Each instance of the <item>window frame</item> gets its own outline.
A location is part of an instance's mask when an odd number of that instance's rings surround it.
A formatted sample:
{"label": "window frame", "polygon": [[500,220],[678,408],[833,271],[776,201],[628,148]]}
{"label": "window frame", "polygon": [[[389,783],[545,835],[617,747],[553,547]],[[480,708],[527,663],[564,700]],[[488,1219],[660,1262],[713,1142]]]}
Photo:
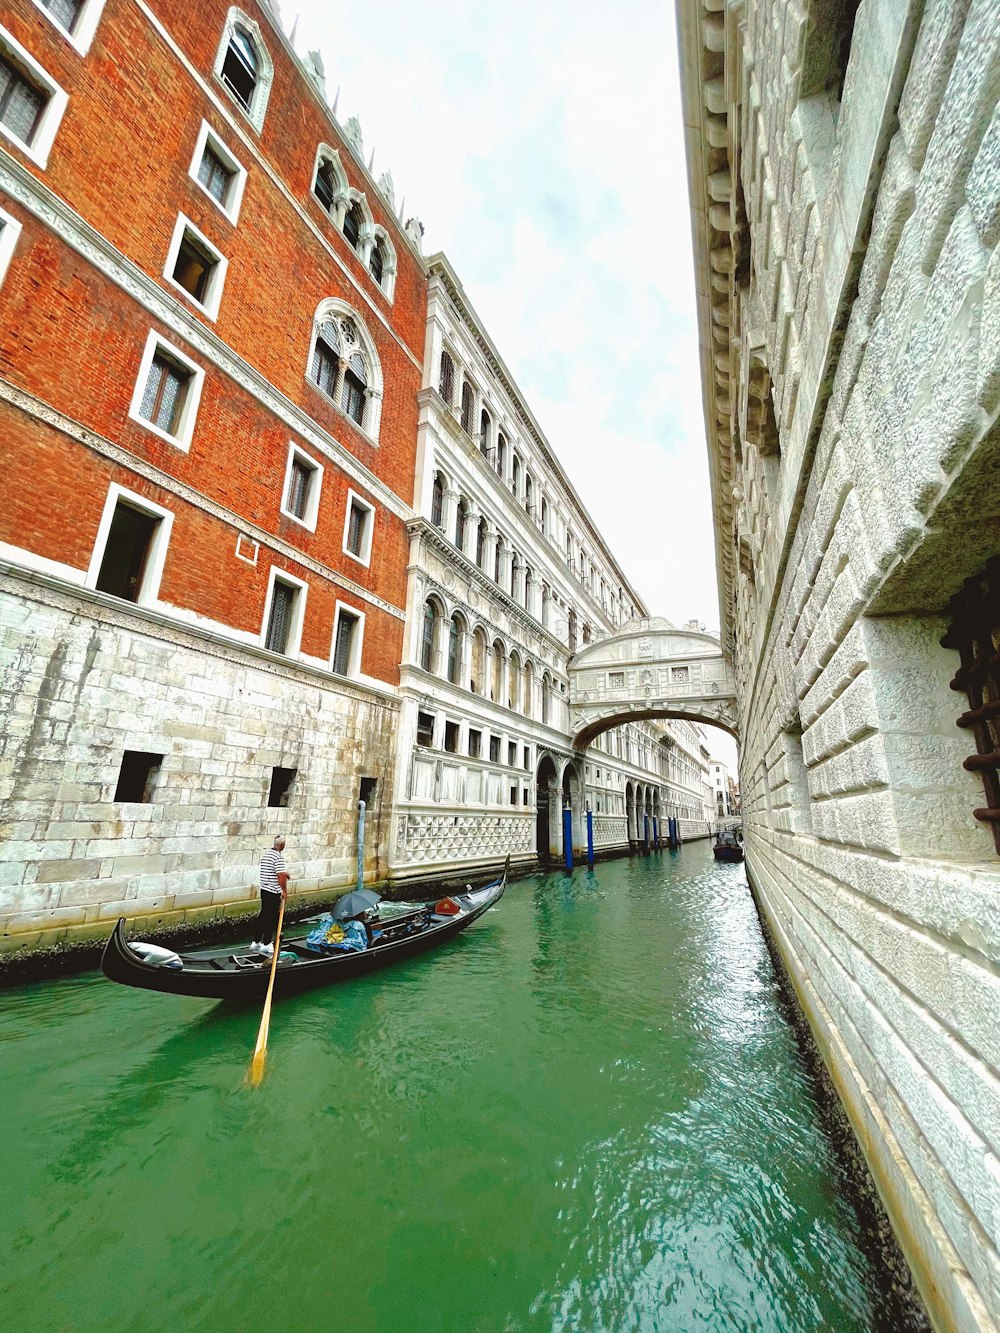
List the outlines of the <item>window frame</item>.
{"label": "window frame", "polygon": [[[357,607],[338,599],[335,604],[335,611],[331,640],[330,659],[330,671],[342,679],[356,679],[362,677],[361,668],[366,615]],[[343,611],[355,619],[356,623],[350,651],[350,663],[346,673],[337,672],[334,668],[338,631]]]}
{"label": "window frame", "polygon": [[[225,93],[227,98],[249,122],[259,134],[265,117],[274,76],[273,60],[263,39],[260,25],[237,7],[232,7],[228,12],[223,28],[213,67],[214,78]],[[238,27],[244,28],[251,37],[260,62],[260,70],[249,108],[245,107],[222,77],[222,72],[231,42]]]}
{"label": "window frame", "polygon": [[[293,441],[289,444],[281,495],[280,514],[313,533],[316,529],[324,468],[320,462]],[[311,471],[312,478],[307,491],[305,513],[300,517],[289,507],[290,489],[293,467],[296,460],[302,461]]]}
{"label": "window frame", "polygon": [[[214,321],[217,316],[229,260],[182,211],[178,216],[172,236],[163,273],[167,282],[201,313]],[[205,249],[215,261],[209,272],[205,301],[200,300],[173,278],[173,271],[186,232],[191,232],[198,245]]]}
{"label": "window frame", "polygon": [[4,280],[15,250],[18,238],[22,229],[22,223],[3,209],[0,209],[0,221],[3,225],[0,231],[0,286]]}
{"label": "window frame", "polygon": [[[321,395],[324,402],[328,404],[371,444],[377,448],[381,420],[383,385],[382,369],[376,346],[365,322],[356,310],[338,298],[324,298],[314,313],[304,370],[304,378],[311,390]],[[365,390],[363,421],[359,423],[342,405],[345,374],[337,374],[331,395],[311,375],[316,345],[324,323],[341,319],[351,320],[357,335],[358,348],[366,364],[368,380]],[[349,363],[351,354],[345,355],[342,347],[338,357]]]}
{"label": "window frame", "polygon": [[6,126],[0,123],[0,134],[40,168],[46,168],[55,137],[69,98],[68,94],[13,36],[8,29],[0,24],[0,54],[6,49],[13,65],[23,65],[29,79],[38,82],[48,97],[34,127],[31,144],[24,142]]}
{"label": "window frame", "polygon": [[[345,504],[345,517],[342,546],[343,553],[357,563],[367,568],[370,564],[375,521],[376,507],[356,491],[348,488]],[[360,553],[353,552],[348,545],[352,508],[355,504],[366,512],[362,543],[362,549]]]}
{"label": "window frame", "polygon": [[[196,186],[233,225],[237,224],[248,174],[247,170],[235,156],[208,122],[203,120],[199,130],[188,174]],[[199,179],[198,173],[202,159],[207,148],[223,161],[224,165],[233,172],[228,201],[225,205],[217,199]]]}
{"label": "window frame", "polygon": [[95,538],[93,550],[83,586],[97,592],[97,582],[106,552],[107,543],[114,515],[119,503],[159,520],[149,550],[139,592],[133,605],[153,607],[157,604],[174,517],[172,511],[116,483],[110,483]]}
{"label": "window frame", "polygon": [[[278,657],[295,661],[300,655],[305,608],[309,589],[307,582],[272,564],[269,571],[259,641],[260,648]],[[266,642],[275,585],[278,581],[295,589],[296,595],[293,605],[286,651],[282,653],[267,648]]]}
{"label": "window frame", "polygon": [[71,33],[40,0],[31,0],[70,45],[81,55],[86,55],[92,42],[104,8],[105,0],[83,0],[78,13],[75,28]]}
{"label": "window frame", "polygon": [[[128,412],[128,418],[175,447],[187,452],[190,448],[205,375],[205,371],[177,348],[154,330],[150,330],[141,359],[135,388]],[[180,428],[177,435],[170,434],[139,413],[147,381],[155,354],[161,347],[169,358],[177,361],[191,373],[188,390],[181,413]]]}

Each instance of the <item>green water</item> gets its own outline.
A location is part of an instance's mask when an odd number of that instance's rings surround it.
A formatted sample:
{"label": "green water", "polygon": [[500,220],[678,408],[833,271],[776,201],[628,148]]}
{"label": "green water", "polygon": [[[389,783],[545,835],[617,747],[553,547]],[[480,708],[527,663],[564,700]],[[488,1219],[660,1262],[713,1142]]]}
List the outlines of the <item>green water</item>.
{"label": "green water", "polygon": [[242,1086],[259,1016],[207,1002],[134,992],[89,974],[1,994],[3,1207],[0,1211],[0,1320],[17,1330],[321,1330],[500,1333],[510,1330],[857,1330],[905,1326],[875,1295],[881,1281],[822,1127],[793,1033],[786,1020],[741,867],[715,865],[704,843],[670,854],[514,882],[499,907],[443,951],[369,978],[281,1002],[274,1009],[267,1079],[257,1092]]}

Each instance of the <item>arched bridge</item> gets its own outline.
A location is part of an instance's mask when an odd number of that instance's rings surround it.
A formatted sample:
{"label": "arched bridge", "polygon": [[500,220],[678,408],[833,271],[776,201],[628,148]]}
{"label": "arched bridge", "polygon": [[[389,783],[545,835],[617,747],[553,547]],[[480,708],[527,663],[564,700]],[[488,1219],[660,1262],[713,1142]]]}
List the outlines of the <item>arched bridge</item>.
{"label": "arched bridge", "polygon": [[666,619],[631,620],[612,635],[582,647],[569,662],[569,700],[570,728],[576,748],[584,748],[600,733],[627,722],[660,717],[679,717],[722,727],[739,740],[734,671],[717,638],[706,633],[675,628]]}

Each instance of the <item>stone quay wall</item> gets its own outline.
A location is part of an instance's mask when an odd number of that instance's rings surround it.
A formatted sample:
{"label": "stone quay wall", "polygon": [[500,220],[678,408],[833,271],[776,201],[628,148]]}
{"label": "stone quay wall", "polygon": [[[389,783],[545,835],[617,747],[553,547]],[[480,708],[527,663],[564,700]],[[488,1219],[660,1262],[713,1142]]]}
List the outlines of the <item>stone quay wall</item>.
{"label": "stone quay wall", "polygon": [[680,16],[703,358],[725,631],[736,664],[741,716],[740,776],[749,874],[936,1326],[961,1330],[997,1329],[1000,1311],[1000,867],[980,778],[962,765],[977,743],[956,720],[970,704],[958,689],[959,653],[940,644],[952,623],[952,600],[1000,550],[1000,7],[990,0],[867,0],[858,7],[816,1],[746,5],[711,1]]}
{"label": "stone quay wall", "polygon": [[[385,876],[390,821],[381,804],[391,798],[397,707],[395,700],[205,633],[181,629],[165,617],[7,570],[0,574],[0,794],[0,952],[91,942],[107,936],[119,915],[146,932],[255,911],[258,857],[280,831],[287,839],[286,859],[293,877],[291,901],[353,886],[356,877],[358,800],[361,776],[375,777],[365,838],[365,878],[374,882]],[[114,800],[124,749],[163,755],[148,802]],[[295,769],[285,806],[268,806],[273,768]]]}

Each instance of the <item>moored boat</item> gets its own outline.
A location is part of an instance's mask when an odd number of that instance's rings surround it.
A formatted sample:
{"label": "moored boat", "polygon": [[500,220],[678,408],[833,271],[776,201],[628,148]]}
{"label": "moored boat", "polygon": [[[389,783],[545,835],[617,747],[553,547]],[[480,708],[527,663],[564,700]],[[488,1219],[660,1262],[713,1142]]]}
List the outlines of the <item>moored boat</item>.
{"label": "moored boat", "polygon": [[[275,995],[286,995],[317,986],[343,981],[421,953],[454,938],[497,903],[505,890],[510,859],[501,876],[485,885],[450,897],[457,910],[441,914],[430,903],[396,916],[370,921],[372,942],[360,952],[317,953],[307,945],[305,933],[282,937],[275,975]],[[240,1001],[262,999],[267,989],[272,958],[246,947],[182,952],[172,955],[173,965],[164,965],[163,950],[153,950],[150,962],[127,942],[125,918],[120,918],[103,952],[102,971],[110,980],[126,985],[170,994]]]}
{"label": "moored boat", "polygon": [[717,861],[738,863],[744,861],[744,847],[733,829],[717,832],[713,849],[714,856]]}

